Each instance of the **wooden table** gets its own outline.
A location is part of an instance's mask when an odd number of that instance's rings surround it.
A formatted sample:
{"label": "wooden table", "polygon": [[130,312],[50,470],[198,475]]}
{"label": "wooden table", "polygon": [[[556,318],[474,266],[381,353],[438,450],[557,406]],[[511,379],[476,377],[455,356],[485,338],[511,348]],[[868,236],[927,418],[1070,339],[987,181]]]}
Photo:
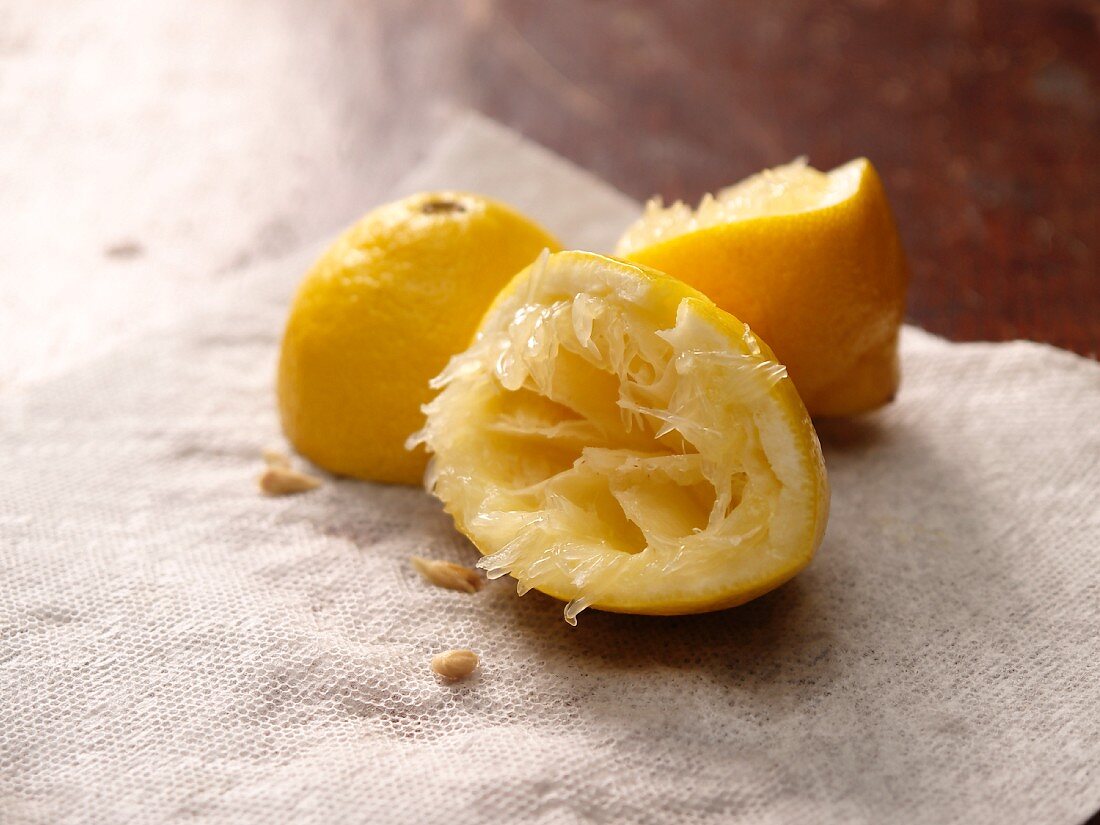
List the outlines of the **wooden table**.
{"label": "wooden table", "polygon": [[[0,384],[34,376],[36,364],[63,365],[67,354],[86,358],[149,319],[164,319],[189,294],[341,226],[374,204],[432,138],[445,107],[472,106],[576,161],[639,200],[653,194],[688,199],[804,153],[822,169],[862,154],[873,159],[886,181],[913,266],[909,317],[932,331],[960,340],[1032,338],[1095,356],[1100,346],[1100,277],[1096,268],[1100,225],[1100,13],[1092,0],[915,0],[911,2],[787,0],[637,2],[482,0],[278,0],[197,4],[181,0],[89,0],[54,3],[0,0],[0,307]],[[10,332],[21,325],[36,331],[12,343]]]}
{"label": "wooden table", "polygon": [[[1100,347],[1100,274],[1097,270],[1097,235],[1100,231],[1100,7],[1090,2],[829,2],[769,0],[735,3],[716,1],[658,3],[489,3],[447,25],[432,17],[423,29],[444,42],[458,32],[468,54],[451,64],[464,73],[460,89],[476,106],[580,163],[639,199],[654,193],[695,201],[703,192],[802,154],[824,169],[859,155],[870,156],[884,176],[913,266],[909,317],[932,331],[960,340],[1030,338],[1095,355]],[[394,15],[388,22],[395,34],[414,29],[412,16]]]}

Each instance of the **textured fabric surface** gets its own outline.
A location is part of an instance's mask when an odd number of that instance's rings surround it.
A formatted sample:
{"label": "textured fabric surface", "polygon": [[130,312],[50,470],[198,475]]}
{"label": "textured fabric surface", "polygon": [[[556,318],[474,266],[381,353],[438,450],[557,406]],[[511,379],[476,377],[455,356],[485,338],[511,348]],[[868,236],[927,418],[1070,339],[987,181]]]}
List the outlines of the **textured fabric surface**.
{"label": "textured fabric surface", "polygon": [[[504,579],[472,596],[429,587],[409,567],[413,553],[473,564],[476,556],[432,499],[419,490],[328,479],[320,490],[286,499],[262,499],[255,487],[260,448],[279,441],[270,382],[287,299],[309,253],[272,265],[195,317],[59,378],[0,397],[0,817],[4,823],[159,822],[747,822],[1077,823],[1100,803],[1100,365],[1038,344],[952,345],[910,328],[903,339],[904,387],[896,403],[880,413],[822,430],[834,501],[825,543],[812,566],[789,585],[742,608],[704,616],[661,619],[584,612],[576,629],[562,621],[560,604],[535,592],[520,599]],[[571,228],[585,226],[587,244],[610,243],[635,206],[497,129],[470,121],[409,180],[476,188],[481,173],[572,241]],[[444,685],[427,669],[431,654],[466,645],[482,654],[483,667],[466,683]],[[547,177],[572,181],[565,192],[539,188]]]}

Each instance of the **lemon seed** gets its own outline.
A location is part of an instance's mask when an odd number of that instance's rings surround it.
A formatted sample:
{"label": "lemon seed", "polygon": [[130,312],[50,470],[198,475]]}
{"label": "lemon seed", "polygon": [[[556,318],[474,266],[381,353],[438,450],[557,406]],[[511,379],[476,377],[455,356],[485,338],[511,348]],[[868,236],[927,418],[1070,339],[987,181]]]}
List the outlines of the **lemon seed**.
{"label": "lemon seed", "polygon": [[479,666],[479,658],[475,652],[464,649],[448,650],[435,656],[431,659],[431,669],[437,674],[449,680],[459,680],[468,676]]}
{"label": "lemon seed", "polygon": [[483,578],[474,570],[449,562],[438,560],[432,560],[414,556],[411,560],[413,567],[420,573],[422,577],[433,585],[472,594],[478,591],[483,585]]}
{"label": "lemon seed", "polygon": [[322,483],[319,478],[285,467],[269,466],[259,478],[259,487],[264,494],[272,496],[280,496],[305,492],[317,488]]}

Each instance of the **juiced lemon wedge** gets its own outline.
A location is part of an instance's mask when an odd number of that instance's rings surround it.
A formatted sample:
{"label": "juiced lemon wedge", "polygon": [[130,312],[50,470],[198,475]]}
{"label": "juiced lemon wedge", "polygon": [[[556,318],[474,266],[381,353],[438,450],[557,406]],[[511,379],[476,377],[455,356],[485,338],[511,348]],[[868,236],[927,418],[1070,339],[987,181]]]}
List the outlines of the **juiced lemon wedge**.
{"label": "juiced lemon wedge", "polygon": [[470,348],[454,358],[432,385],[443,391],[425,407],[427,426],[410,443],[424,443],[433,455],[425,482],[484,556],[479,563],[491,578],[513,575],[521,595],[533,587],[566,602],[565,617],[571,624],[586,607],[628,613],[675,614],[709,611],[743,603],[787,581],[809,563],[825,531],[829,493],[818,439],[784,367],[749,328],[686,284],[646,267],[588,253],[567,252],[547,255],[515,277],[488,311]]}
{"label": "juiced lemon wedge", "polygon": [[814,417],[843,416],[868,411],[891,401],[899,386],[898,339],[904,312],[908,269],[894,220],[879,176],[869,161],[858,158],[825,174],[799,161],[760,173],[703,199],[696,210],[678,202],[666,208],[659,200],[650,201],[643,216],[620,238],[616,254],[632,261],[657,268],[701,290],[720,307],[737,315],[768,341],[789,371],[807,408]]}

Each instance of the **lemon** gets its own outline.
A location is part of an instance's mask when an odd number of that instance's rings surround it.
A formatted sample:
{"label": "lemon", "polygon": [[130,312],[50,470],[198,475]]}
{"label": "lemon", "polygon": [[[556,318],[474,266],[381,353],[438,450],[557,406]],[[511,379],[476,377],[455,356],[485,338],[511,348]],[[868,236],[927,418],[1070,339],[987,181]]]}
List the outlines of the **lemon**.
{"label": "lemon", "polygon": [[431,397],[428,382],[447,362],[450,356],[466,347],[478,321],[502,285],[546,248],[557,249],[558,244],[548,233],[508,207],[484,197],[453,191],[415,195],[372,211],[340,236],[316,263],[305,278],[292,305],[282,345],[278,374],[278,400],[284,432],[299,453],[333,473],[388,482],[419,483],[426,463],[425,453],[404,450],[405,438],[424,424],[420,406]]}
{"label": "lemon", "polygon": [[585,607],[629,613],[674,614],[708,611],[743,603],[785,582],[808,564],[821,540],[827,520],[829,489],[816,433],[786,371],[748,327],[681,282],[649,268],[589,253],[565,252],[543,256],[508,284],[485,316],[473,345],[453,359],[432,386],[442,391],[426,406],[427,426],[409,444],[425,444],[434,455],[424,482],[484,556],[478,563],[493,578],[512,575],[521,594],[533,587],[567,603],[564,615],[571,624]]}
{"label": "lemon", "polygon": [[869,161],[858,158],[826,174],[797,162],[760,173],[713,196],[706,196],[695,211],[680,202],[665,209],[658,200],[649,202],[643,217],[624,234],[615,251],[619,256],[660,269],[698,288],[723,308],[750,324],[772,347],[785,366],[812,416],[843,416],[870,410],[890,401],[899,387],[898,338],[903,317],[908,270],[891,211],[880,178]]}

